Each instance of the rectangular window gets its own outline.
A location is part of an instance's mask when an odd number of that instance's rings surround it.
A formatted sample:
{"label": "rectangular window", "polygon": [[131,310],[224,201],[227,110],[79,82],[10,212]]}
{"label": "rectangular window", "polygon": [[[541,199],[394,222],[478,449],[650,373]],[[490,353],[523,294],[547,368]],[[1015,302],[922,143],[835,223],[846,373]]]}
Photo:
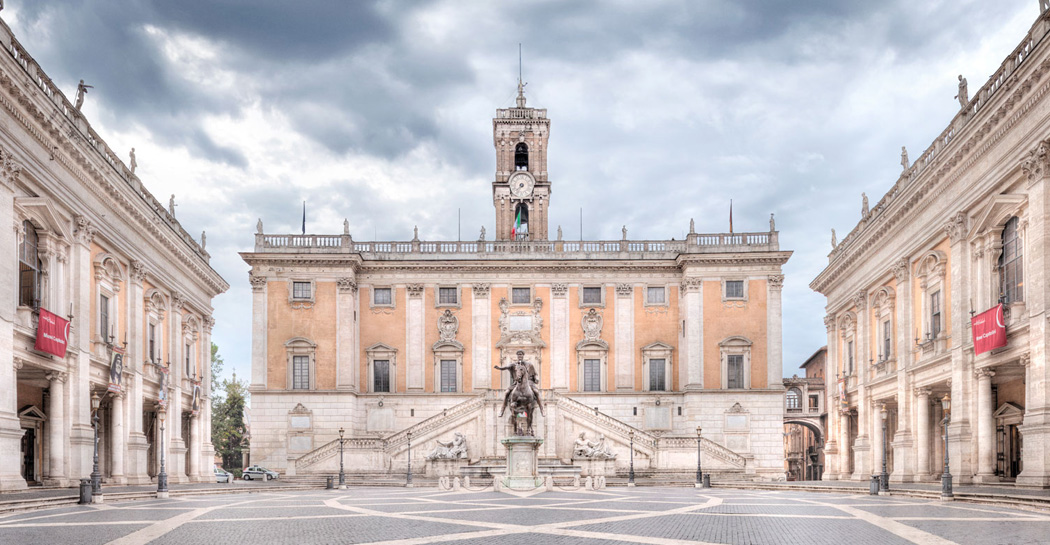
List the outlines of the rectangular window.
{"label": "rectangular window", "polygon": [[311,282],[293,282],[293,299],[311,299]]}
{"label": "rectangular window", "polygon": [[930,332],[933,338],[937,338],[941,330],[941,311],[940,290],[937,290],[930,295]]}
{"label": "rectangular window", "polygon": [[454,305],[458,304],[458,288],[454,287],[439,287],[439,305]]}
{"label": "rectangular window", "polygon": [[892,353],[891,350],[891,320],[887,320],[883,322],[883,351],[882,356],[884,360],[890,359]]}
{"label": "rectangular window", "polygon": [[662,287],[647,287],[647,300],[648,304],[666,304],[666,295],[665,288],[661,286]]}
{"label": "rectangular window", "polygon": [[309,389],[310,380],[309,373],[309,356],[293,356],[293,389]]}
{"label": "rectangular window", "polygon": [[108,341],[110,336],[109,307],[109,298],[101,294],[99,307],[100,311],[99,315],[100,325],[99,331],[104,342]]}
{"label": "rectangular window", "polygon": [[1013,216],[1005,225],[1002,234],[1002,253],[999,259],[999,263],[1001,290],[1001,298],[1004,303],[1010,303],[1024,300],[1023,263],[1023,245],[1018,233],[1019,218]]}
{"label": "rectangular window", "polygon": [[809,409],[812,411],[819,409],[819,395],[809,395]]}
{"label": "rectangular window", "polygon": [[848,341],[847,350],[848,366],[846,372],[847,376],[852,376],[854,368],[854,341]]}
{"label": "rectangular window", "polygon": [[665,364],[665,359],[649,359],[649,391],[665,391],[666,389],[665,377],[666,373]]}
{"label": "rectangular window", "polygon": [[583,391],[601,391],[600,374],[600,359],[584,359],[584,378]]}
{"label": "rectangular window", "polygon": [[376,305],[392,305],[392,297],[391,288],[373,288],[373,303]]}
{"label": "rectangular window", "polygon": [[602,287],[583,287],[583,304],[588,305],[600,305],[602,302]]}
{"label": "rectangular window", "polygon": [[456,360],[440,360],[440,392],[457,392],[456,367],[457,363]]}
{"label": "rectangular window", "polygon": [[522,288],[516,287],[512,289],[512,304],[531,304],[531,288],[524,287]]}
{"label": "rectangular window", "polygon": [[739,354],[731,354],[727,356],[727,388],[744,388],[744,356]]}
{"label": "rectangular window", "polygon": [[185,369],[186,377],[191,377],[196,376],[192,365],[192,359],[191,344],[185,344]]}
{"label": "rectangular window", "polygon": [[148,338],[149,352],[148,356],[150,361],[155,361],[156,351],[155,324],[150,323],[149,326]]}
{"label": "rectangular window", "polygon": [[390,392],[390,369],[389,360],[374,360],[373,365],[373,376],[374,380],[373,389],[374,392]]}
{"label": "rectangular window", "polygon": [[725,280],[726,298],[729,299],[740,299],[744,298],[744,282],[741,280]]}

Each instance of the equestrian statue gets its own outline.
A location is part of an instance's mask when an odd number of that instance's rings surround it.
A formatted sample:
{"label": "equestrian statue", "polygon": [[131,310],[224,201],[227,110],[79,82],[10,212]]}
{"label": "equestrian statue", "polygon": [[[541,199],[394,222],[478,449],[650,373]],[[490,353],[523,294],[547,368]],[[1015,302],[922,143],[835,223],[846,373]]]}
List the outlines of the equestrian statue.
{"label": "equestrian statue", "polygon": [[524,352],[520,350],[517,353],[518,360],[506,366],[494,366],[495,369],[510,371],[512,382],[505,395],[504,402],[499,416],[502,418],[509,404],[511,409],[515,436],[533,436],[533,412],[537,407],[542,415],[546,416],[542,403],[536,370],[532,363],[524,362]]}

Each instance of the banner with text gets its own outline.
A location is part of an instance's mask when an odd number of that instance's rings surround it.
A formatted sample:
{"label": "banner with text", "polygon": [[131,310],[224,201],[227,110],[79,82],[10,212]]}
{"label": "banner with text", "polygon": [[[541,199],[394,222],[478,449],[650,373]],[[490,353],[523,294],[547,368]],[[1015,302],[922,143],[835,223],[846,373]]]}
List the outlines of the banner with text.
{"label": "banner with text", "polygon": [[1003,305],[1001,304],[973,317],[971,321],[975,355],[1006,346],[1007,342],[1004,320]]}
{"label": "banner with text", "polygon": [[35,343],[35,349],[60,357],[65,357],[66,353],[69,328],[69,321],[58,316],[43,308],[39,308],[39,315],[37,335]]}

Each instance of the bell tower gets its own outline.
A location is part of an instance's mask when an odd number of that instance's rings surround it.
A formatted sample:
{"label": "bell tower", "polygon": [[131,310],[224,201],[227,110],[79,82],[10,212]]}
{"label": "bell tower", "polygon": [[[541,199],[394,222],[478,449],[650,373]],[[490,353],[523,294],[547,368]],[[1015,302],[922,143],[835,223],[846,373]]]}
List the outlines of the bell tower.
{"label": "bell tower", "polygon": [[542,241],[548,239],[548,209],[551,189],[547,169],[547,147],[550,124],[546,110],[527,107],[524,92],[525,85],[519,77],[518,90],[515,107],[497,110],[493,123],[493,134],[496,153],[496,171],[493,186],[493,199],[496,215],[496,240]]}

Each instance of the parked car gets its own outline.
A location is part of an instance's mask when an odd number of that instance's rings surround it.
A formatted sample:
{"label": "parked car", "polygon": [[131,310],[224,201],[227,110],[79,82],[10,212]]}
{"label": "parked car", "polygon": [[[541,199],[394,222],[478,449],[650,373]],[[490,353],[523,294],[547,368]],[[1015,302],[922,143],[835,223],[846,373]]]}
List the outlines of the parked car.
{"label": "parked car", "polygon": [[216,479],[216,483],[231,483],[234,478],[232,474],[220,468],[214,468],[214,472]]}
{"label": "parked car", "polygon": [[252,466],[245,469],[242,473],[244,480],[252,480],[256,479],[265,480],[278,479],[280,475],[276,472],[259,466]]}

